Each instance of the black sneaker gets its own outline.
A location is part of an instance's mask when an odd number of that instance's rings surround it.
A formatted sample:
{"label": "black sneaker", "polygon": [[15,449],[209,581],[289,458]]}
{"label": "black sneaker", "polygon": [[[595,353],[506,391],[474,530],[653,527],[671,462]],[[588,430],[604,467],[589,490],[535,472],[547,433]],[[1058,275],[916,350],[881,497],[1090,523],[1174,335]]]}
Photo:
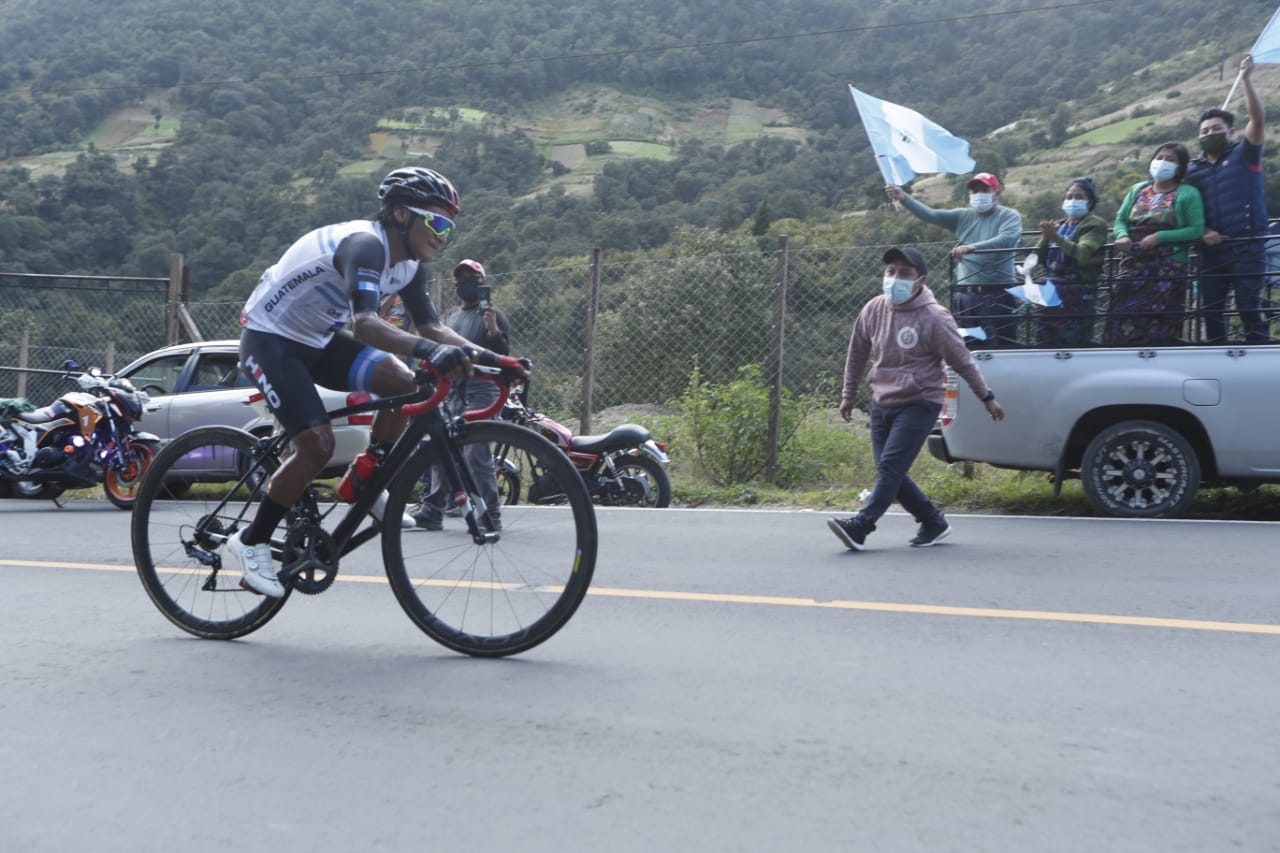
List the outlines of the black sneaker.
{"label": "black sneaker", "polygon": [[859,523],[855,516],[844,520],[836,519],[827,519],[827,525],[832,531],[850,550],[861,551],[865,549],[865,540],[868,530]]}
{"label": "black sneaker", "polygon": [[935,522],[927,522],[920,525],[916,536],[909,540],[909,544],[913,547],[931,547],[950,534],[951,528],[944,518],[940,518]]}

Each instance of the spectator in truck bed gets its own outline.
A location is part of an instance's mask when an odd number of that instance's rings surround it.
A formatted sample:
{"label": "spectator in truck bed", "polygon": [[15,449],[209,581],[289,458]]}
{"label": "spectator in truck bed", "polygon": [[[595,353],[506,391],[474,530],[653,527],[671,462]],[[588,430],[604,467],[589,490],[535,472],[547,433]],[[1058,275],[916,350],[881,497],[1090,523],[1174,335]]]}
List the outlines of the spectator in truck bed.
{"label": "spectator in truck bed", "polygon": [[1205,225],[1199,282],[1206,336],[1210,343],[1226,342],[1225,306],[1228,294],[1233,292],[1246,343],[1263,343],[1269,340],[1268,326],[1261,313],[1261,294],[1266,266],[1265,251],[1268,223],[1263,177],[1264,103],[1251,81],[1253,58],[1245,55],[1239,66],[1249,120],[1237,137],[1234,114],[1224,109],[1208,109],[1200,115],[1198,142],[1202,152],[1190,162],[1185,181],[1200,190],[1204,206]]}
{"label": "spectator in truck bed", "polygon": [[967,182],[969,207],[949,210],[935,210],[909,196],[898,186],[886,185],[886,194],[893,201],[902,203],[908,211],[923,221],[943,227],[955,234],[959,242],[950,253],[955,262],[953,313],[961,327],[982,326],[993,346],[1007,346],[1016,343],[1016,300],[1005,290],[1015,283],[1015,250],[1021,237],[1022,219],[1018,211],[1000,204],[1002,188],[996,175],[981,171]]}
{"label": "spectator in truck bed", "polygon": [[1204,211],[1199,191],[1183,181],[1190,159],[1188,151],[1181,143],[1171,142],[1158,146],[1148,166],[1150,179],[1132,185],[1114,221],[1115,250],[1123,257],[1111,289],[1103,342],[1109,345],[1163,345],[1183,342],[1182,329],[1185,320],[1189,246],[1204,235]]}
{"label": "spectator in truck bed", "polygon": [[1053,307],[1035,306],[1037,346],[1068,347],[1087,345],[1092,342],[1095,319],[1096,290],[1104,262],[1110,227],[1106,221],[1093,212],[1098,202],[1096,184],[1090,176],[1073,180],[1066,189],[1062,205],[1063,219],[1041,221],[1038,226],[1041,236],[1034,260],[1054,286],[1062,304]]}

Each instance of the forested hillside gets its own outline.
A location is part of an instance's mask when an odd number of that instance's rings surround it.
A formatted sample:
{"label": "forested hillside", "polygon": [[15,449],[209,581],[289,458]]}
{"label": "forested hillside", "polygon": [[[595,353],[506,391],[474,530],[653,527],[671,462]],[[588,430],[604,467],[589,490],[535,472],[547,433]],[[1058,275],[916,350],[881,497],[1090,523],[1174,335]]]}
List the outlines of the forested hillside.
{"label": "forested hillside", "polygon": [[[465,4],[426,0],[192,3],[188,0],[60,0],[5,0],[0,9],[0,271],[164,274],[171,250],[187,255],[197,293],[242,297],[259,272],[300,232],[319,223],[370,213],[374,176],[401,162],[429,163],[455,179],[465,196],[462,228],[448,256],[481,255],[498,271],[581,255],[594,245],[616,251],[657,249],[683,224],[726,230],[764,227],[781,216],[819,224],[876,203],[879,180],[845,84],[912,107],[972,140],[980,166],[1011,168],[1038,146],[1057,145],[1079,124],[1248,47],[1274,9],[1274,0],[1238,0],[1227,12],[1220,2],[1047,2],[1043,0],[738,0],[734,2],[490,0]],[[748,138],[699,134],[712,115],[745,102],[775,111]],[[573,167],[552,155],[580,139],[599,165],[581,193],[557,183]],[[607,118],[574,135],[568,119],[547,120],[571,102],[578,119]],[[649,98],[651,111],[619,106],[622,97]],[[989,134],[1029,117],[1025,133]],[[649,145],[636,156],[620,156],[621,142]]]}

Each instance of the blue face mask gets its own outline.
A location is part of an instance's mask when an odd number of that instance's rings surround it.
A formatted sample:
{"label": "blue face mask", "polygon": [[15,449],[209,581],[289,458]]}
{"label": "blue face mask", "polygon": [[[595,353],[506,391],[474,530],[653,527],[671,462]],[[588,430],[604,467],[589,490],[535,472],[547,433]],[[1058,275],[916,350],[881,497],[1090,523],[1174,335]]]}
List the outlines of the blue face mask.
{"label": "blue face mask", "polygon": [[1160,182],[1168,181],[1174,178],[1178,168],[1178,162],[1167,160],[1154,160],[1150,162],[1149,173],[1153,181]]}
{"label": "blue face mask", "polygon": [[1079,219],[1088,213],[1088,201],[1083,199],[1066,199],[1062,204],[1062,210],[1066,217],[1070,219]]}
{"label": "blue face mask", "polygon": [[915,281],[899,279],[885,274],[882,283],[883,292],[894,305],[902,304],[909,300],[914,293]]}

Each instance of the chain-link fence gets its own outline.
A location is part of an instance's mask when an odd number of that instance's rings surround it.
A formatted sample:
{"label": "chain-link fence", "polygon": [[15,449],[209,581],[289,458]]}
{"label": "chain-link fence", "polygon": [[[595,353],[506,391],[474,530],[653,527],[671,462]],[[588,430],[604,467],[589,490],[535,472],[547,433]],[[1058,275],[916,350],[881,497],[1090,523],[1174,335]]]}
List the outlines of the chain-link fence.
{"label": "chain-link fence", "polygon": [[38,404],[45,404],[75,387],[59,380],[63,363],[69,359],[83,366],[99,366],[109,371],[123,366],[139,355],[164,345],[169,337],[168,294],[176,289],[168,278],[14,274],[0,273],[0,398],[23,396]]}
{"label": "chain-link fence", "polygon": [[[512,353],[535,362],[531,399],[536,408],[558,417],[583,417],[622,404],[664,404],[681,395],[696,367],[705,381],[720,384],[732,380],[743,365],[760,365],[766,377],[790,394],[825,393],[836,399],[852,322],[865,302],[880,291],[885,245],[797,249],[783,237],[775,250],[612,262],[594,261],[490,275],[494,303],[508,315],[512,330]],[[206,340],[238,337],[241,302],[166,302],[164,280],[96,280],[49,277],[36,284],[0,275],[0,332],[0,397],[18,393],[17,366],[54,370],[68,357],[85,364],[121,367],[138,354],[194,334]],[[946,284],[956,274],[949,254],[953,242],[918,244],[930,266],[930,279],[944,305],[953,303]],[[25,395],[39,405],[57,396],[56,376],[26,373]],[[452,287],[436,279],[432,296],[443,318],[458,304]],[[1017,340],[1032,344],[1037,334],[1027,304],[1019,304]],[[1039,238],[1027,234],[1016,254],[1020,260]],[[76,342],[60,344],[50,329]],[[1263,305],[1273,306],[1268,283]],[[17,338],[30,337],[25,350]]]}
{"label": "chain-link fence", "polygon": [[[666,403],[684,391],[695,365],[705,380],[718,383],[733,379],[742,365],[757,364],[792,394],[808,393],[825,381],[833,390],[842,370],[852,321],[866,300],[880,291],[884,246],[796,250],[783,243],[774,251],[578,264],[489,275],[494,304],[507,314],[512,330],[512,354],[530,358],[535,366],[530,397],[538,409],[560,416],[582,416],[584,394],[589,391],[592,412],[623,404]],[[206,338],[236,337],[241,303],[190,303],[188,313]],[[432,296],[443,318],[459,303],[452,287],[435,285]],[[950,242],[920,246],[935,269],[945,270]]]}

